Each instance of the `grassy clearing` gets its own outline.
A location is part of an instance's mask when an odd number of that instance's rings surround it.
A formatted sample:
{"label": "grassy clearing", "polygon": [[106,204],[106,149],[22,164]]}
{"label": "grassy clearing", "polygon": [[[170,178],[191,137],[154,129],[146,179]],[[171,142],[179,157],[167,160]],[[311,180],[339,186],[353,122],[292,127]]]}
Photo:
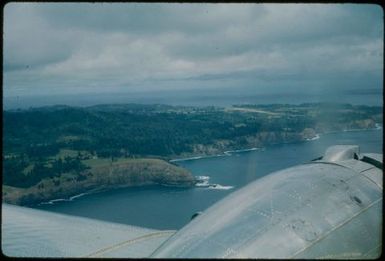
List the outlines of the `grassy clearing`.
{"label": "grassy clearing", "polygon": [[2,187],[3,193],[7,193],[12,192],[16,190],[20,191],[24,191],[26,189],[22,188],[18,188],[6,185],[2,185]]}
{"label": "grassy clearing", "polygon": [[156,159],[141,158],[137,159],[127,158],[122,157],[120,158],[115,158],[113,162],[112,163],[110,158],[101,158],[84,160],[81,162],[88,166],[92,168],[95,168],[103,166],[111,165],[117,165],[125,163],[136,163],[140,162],[155,163],[159,163],[163,161]]}
{"label": "grassy clearing", "polygon": [[97,159],[92,159],[84,160],[81,162],[88,166],[92,168],[103,166],[111,164],[111,159],[107,158],[95,158]]}
{"label": "grassy clearing", "polygon": [[57,159],[60,158],[64,159],[66,157],[76,157],[78,155],[78,151],[69,149],[60,149],[59,153],[56,156]]}
{"label": "grassy clearing", "polygon": [[23,171],[23,174],[26,175],[33,169],[34,164],[33,163],[29,164]]}
{"label": "grassy clearing", "polygon": [[64,159],[66,157],[77,157],[80,152],[83,157],[85,156],[91,158],[93,156],[87,151],[80,151],[68,149],[60,149],[59,153],[54,157],[54,159],[58,159],[60,158]]}

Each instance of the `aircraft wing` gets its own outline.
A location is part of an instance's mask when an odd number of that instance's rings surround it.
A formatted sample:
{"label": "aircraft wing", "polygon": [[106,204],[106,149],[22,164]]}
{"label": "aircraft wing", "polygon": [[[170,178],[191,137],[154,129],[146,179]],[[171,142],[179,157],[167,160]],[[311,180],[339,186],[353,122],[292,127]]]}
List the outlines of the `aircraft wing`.
{"label": "aircraft wing", "polygon": [[329,148],[320,160],[275,172],[253,182],[226,197],[209,208],[176,233],[153,253],[153,257],[182,258],[272,258],[287,259],[291,258],[310,259],[372,259],[380,256],[382,247],[382,196],[383,191],[382,154],[360,154],[358,146],[344,146],[340,145]]}
{"label": "aircraft wing", "polygon": [[51,213],[44,211],[2,204],[2,249],[4,254],[9,256],[46,257],[135,257],[178,258],[297,258],[355,259],[374,258],[381,256],[382,242],[382,205],[383,191],[382,154],[360,154],[358,146],[333,146],[327,150],[324,156],[317,160],[270,174],[249,184],[221,200],[196,217],[178,232],[155,230]]}
{"label": "aircraft wing", "polygon": [[147,257],[162,243],[176,231],[162,231],[102,221],[86,218],[66,215],[6,204],[2,204],[2,231],[1,236],[3,254],[12,257],[134,257]]}

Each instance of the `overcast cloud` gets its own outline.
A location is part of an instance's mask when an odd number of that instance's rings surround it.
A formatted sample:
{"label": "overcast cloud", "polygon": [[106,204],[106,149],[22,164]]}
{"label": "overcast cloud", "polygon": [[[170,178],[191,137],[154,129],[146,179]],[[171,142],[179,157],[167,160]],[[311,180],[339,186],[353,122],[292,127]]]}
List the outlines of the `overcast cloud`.
{"label": "overcast cloud", "polygon": [[356,89],[361,88],[382,88],[383,54],[383,12],[380,6],[372,5],[332,4],[166,4],[108,3],[9,3],[4,8],[4,34],[3,87],[5,96],[99,92],[154,91],[179,89],[226,88],[262,91],[301,90],[318,90],[324,88]]}

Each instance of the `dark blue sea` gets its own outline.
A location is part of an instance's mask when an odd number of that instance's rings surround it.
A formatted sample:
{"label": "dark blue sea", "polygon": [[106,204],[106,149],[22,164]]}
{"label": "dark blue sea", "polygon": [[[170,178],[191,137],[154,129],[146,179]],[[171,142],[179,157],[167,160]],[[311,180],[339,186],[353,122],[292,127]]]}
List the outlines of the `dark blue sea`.
{"label": "dark blue sea", "polygon": [[210,206],[230,193],[241,188],[247,184],[272,172],[280,169],[307,162],[322,155],[329,146],[340,144],[356,144],[360,146],[361,152],[369,152],[382,153],[383,141],[383,129],[377,130],[357,131],[333,133],[321,135],[320,139],[298,143],[274,145],[265,148],[252,151],[227,153],[229,155],[191,160],[179,161],[175,163],[188,169],[196,176],[209,176],[209,183],[219,184],[218,188],[203,188],[197,187],[186,189],[157,186],[120,189],[77,197],[71,201],[59,201],[52,204],[46,204],[36,207],[41,209],[68,214],[133,225],[159,229],[178,229],[188,223],[192,215],[198,211],[203,211]]}

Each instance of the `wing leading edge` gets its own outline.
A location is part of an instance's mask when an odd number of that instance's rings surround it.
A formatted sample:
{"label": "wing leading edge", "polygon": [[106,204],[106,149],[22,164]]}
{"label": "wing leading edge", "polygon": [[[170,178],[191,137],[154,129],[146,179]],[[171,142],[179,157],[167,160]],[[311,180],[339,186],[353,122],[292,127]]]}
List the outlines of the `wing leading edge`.
{"label": "wing leading edge", "polygon": [[2,251],[6,256],[17,257],[147,257],[162,243],[176,231],[166,231],[156,230],[90,219],[81,217],[77,217],[6,204],[2,204]]}

